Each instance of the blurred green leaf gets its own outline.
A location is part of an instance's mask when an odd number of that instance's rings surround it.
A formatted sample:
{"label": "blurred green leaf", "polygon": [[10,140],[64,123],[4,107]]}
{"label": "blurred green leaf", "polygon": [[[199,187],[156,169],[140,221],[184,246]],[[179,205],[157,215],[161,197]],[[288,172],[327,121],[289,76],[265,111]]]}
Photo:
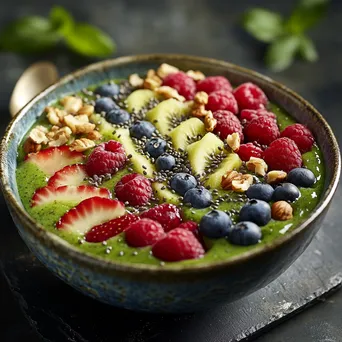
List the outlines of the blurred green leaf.
{"label": "blurred green leaf", "polygon": [[284,30],[282,17],[278,13],[270,11],[260,8],[254,8],[248,11],[247,11],[243,18],[243,26],[247,32],[248,32],[257,39],[264,42],[272,42],[282,34]]}
{"label": "blurred green leaf", "polygon": [[318,59],[318,55],[317,51],[313,42],[310,38],[306,36],[302,36],[301,39],[299,50],[299,54],[301,55],[303,59],[309,62],[314,62]]}
{"label": "blurred green leaf", "polygon": [[67,45],[74,51],[85,56],[94,57],[106,57],[110,55],[115,51],[116,47],[114,42],[111,37],[99,29],[95,27],[84,23],[80,23],[75,25],[72,31],[65,37]]}
{"label": "blurred green leaf", "polygon": [[56,6],[51,9],[49,17],[52,24],[57,31],[64,35],[67,35],[72,30],[74,25],[74,21],[72,16],[67,10],[60,6]]}
{"label": "blurred green leaf", "polygon": [[31,16],[16,20],[3,29],[0,33],[0,48],[4,50],[22,53],[34,53],[43,51],[51,48],[61,39],[61,35],[57,32],[51,22],[43,17],[35,16]]}

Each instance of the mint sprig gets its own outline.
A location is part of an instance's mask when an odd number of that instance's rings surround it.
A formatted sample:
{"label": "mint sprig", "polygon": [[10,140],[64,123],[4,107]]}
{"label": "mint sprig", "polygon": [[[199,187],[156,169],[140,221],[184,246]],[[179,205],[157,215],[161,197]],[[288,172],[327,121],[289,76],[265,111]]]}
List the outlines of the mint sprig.
{"label": "mint sprig", "polygon": [[329,0],[300,0],[288,18],[285,18],[279,13],[260,8],[254,8],[247,11],[244,15],[242,23],[244,29],[256,39],[269,44],[266,50],[265,61],[269,68],[275,71],[281,71],[289,67],[297,56],[299,56],[306,61],[311,62],[315,62],[318,58],[318,54],[313,41],[307,36],[307,31],[316,25],[325,16],[328,6]]}
{"label": "mint sprig", "polygon": [[81,55],[89,57],[105,57],[109,56],[115,51],[116,47],[114,42],[111,37],[95,26],[85,23],[81,23],[75,22],[72,16],[67,10],[60,6],[55,6],[52,9],[48,18],[37,16],[30,16],[18,19],[11,23],[0,32],[0,50],[5,51],[9,51],[24,54],[29,54],[38,53],[55,48],[58,44],[63,43],[71,50]]}

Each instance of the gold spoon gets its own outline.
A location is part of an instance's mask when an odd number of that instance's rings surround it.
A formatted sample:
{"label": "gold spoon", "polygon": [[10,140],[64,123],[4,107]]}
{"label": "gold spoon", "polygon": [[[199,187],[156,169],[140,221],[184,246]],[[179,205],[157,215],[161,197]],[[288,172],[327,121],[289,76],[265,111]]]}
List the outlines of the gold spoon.
{"label": "gold spoon", "polygon": [[33,64],[25,70],[17,82],[12,93],[9,106],[10,113],[12,117],[16,114],[35,96],[50,85],[57,81],[59,77],[58,72],[56,67],[53,63],[45,61],[41,61]]}

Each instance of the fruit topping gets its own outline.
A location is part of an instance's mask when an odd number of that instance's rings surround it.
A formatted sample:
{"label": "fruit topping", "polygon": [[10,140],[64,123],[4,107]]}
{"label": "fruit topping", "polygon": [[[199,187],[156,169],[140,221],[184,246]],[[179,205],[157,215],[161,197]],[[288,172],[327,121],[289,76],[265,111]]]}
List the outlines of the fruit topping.
{"label": "fruit topping", "polygon": [[197,188],[193,188],[188,190],[184,195],[184,202],[185,204],[189,204],[194,208],[201,209],[206,208],[210,206],[212,202],[212,196],[210,191],[203,187],[199,187]]}
{"label": "fruit topping", "polygon": [[245,109],[241,111],[240,115],[240,119],[244,124],[248,123],[253,120],[260,117],[264,117],[277,121],[277,119],[276,115],[272,112],[268,111],[264,109],[259,109],[255,110],[251,109]]}
{"label": "fruit topping", "polygon": [[183,196],[188,190],[196,187],[197,185],[197,181],[195,177],[190,174],[184,173],[177,173],[172,176],[172,177],[170,181],[170,185],[173,190],[177,193]]}
{"label": "fruit topping", "polygon": [[165,203],[164,204],[158,205],[140,214],[140,217],[144,218],[148,218],[152,220],[156,221],[161,224],[165,231],[167,232],[177,227],[181,224],[182,220],[180,211],[176,205]]}
{"label": "fruit topping", "polygon": [[316,180],[316,178],[312,171],[308,169],[304,168],[295,168],[290,171],[287,176],[287,180],[288,182],[300,187],[310,188],[311,187],[315,184]]}
{"label": "fruit topping", "polygon": [[259,147],[255,145],[252,143],[241,144],[240,146],[236,153],[238,154],[242,161],[249,161],[251,157],[262,158],[263,154],[263,150]]}
{"label": "fruit topping", "polygon": [[250,186],[246,192],[247,197],[250,199],[258,199],[266,202],[270,202],[272,200],[272,196],[274,191],[273,187],[271,185],[262,183],[257,183],[259,184],[254,184]]}
{"label": "fruit topping", "polygon": [[172,170],[176,164],[176,160],[175,159],[172,155],[165,153],[161,154],[156,160],[156,167],[158,171],[167,170]]}
{"label": "fruit topping", "polygon": [[84,182],[87,177],[87,175],[85,167],[83,164],[74,164],[72,165],[68,165],[63,168],[55,173],[49,180],[47,185],[53,187],[58,187],[68,185],[73,185],[75,186],[80,185]]}
{"label": "fruit topping", "polygon": [[264,92],[256,85],[250,82],[242,84],[235,89],[234,89],[233,93],[238,104],[240,110],[247,109],[257,109],[264,108],[268,101],[266,96]]}
{"label": "fruit topping", "polygon": [[120,89],[119,85],[115,84],[105,84],[98,86],[94,91],[94,93],[104,97],[111,97],[119,94],[120,90]]}
{"label": "fruit topping", "polygon": [[126,164],[127,159],[125,151],[123,147],[119,142],[112,140],[97,146],[90,155],[86,163],[86,170],[88,175],[92,177],[92,176],[96,175],[98,176],[108,174],[114,174]]}
{"label": "fruit topping", "polygon": [[140,139],[144,137],[150,138],[155,130],[155,128],[150,122],[146,121],[136,121],[130,128],[130,135],[135,138]]}
{"label": "fruit topping", "polygon": [[302,154],[310,151],[312,148],[314,142],[314,138],[310,130],[303,125],[298,123],[286,127],[283,131],[282,130],[281,137],[287,137],[294,141]]}
{"label": "fruit topping", "polygon": [[125,232],[125,238],[128,245],[134,247],[143,247],[147,246],[152,245],[164,237],[165,233],[163,227],[157,222],[147,218],[143,218],[129,225]]}
{"label": "fruit topping", "polygon": [[148,104],[151,100],[156,98],[156,94],[154,91],[147,89],[140,89],[133,92],[128,96],[126,100],[127,104],[127,109],[129,112],[133,112],[133,111],[137,112],[139,111]]}
{"label": "fruit topping", "polygon": [[260,226],[265,226],[271,219],[271,210],[270,206],[267,202],[260,200],[254,199],[250,199],[241,209],[239,215],[239,221],[250,221],[255,223]]}
{"label": "fruit topping", "polygon": [[259,226],[252,222],[246,221],[244,222],[240,222],[230,228],[228,234],[228,239],[232,244],[236,245],[247,246],[256,244],[261,240],[262,236],[261,230]]}
{"label": "fruit topping", "polygon": [[115,218],[109,221],[95,226],[90,229],[85,236],[85,240],[88,242],[93,242],[93,243],[105,241],[121,233],[126,230],[126,229],[131,223],[135,222],[141,218],[132,214],[127,214],[122,216]]}
{"label": "fruit topping", "polygon": [[293,202],[299,198],[300,196],[300,192],[298,188],[293,184],[289,183],[282,183],[277,186],[274,191],[272,200],[277,201],[286,201]]}
{"label": "fruit topping", "polygon": [[229,111],[224,110],[220,110],[213,113],[214,118],[218,121],[217,122],[214,132],[216,134],[223,140],[224,140],[228,137],[227,136],[234,133],[238,133],[240,137],[240,141],[243,142],[244,138],[242,126],[239,120],[234,114]]}
{"label": "fruit topping", "polygon": [[196,85],[193,79],[189,76],[183,72],[178,72],[176,73],[172,73],[166,76],[163,80],[163,85],[165,86],[169,86],[172,88],[176,89],[180,95],[184,96],[187,100],[192,100],[195,94],[196,90]]}
{"label": "fruit topping", "polygon": [[107,97],[101,97],[95,101],[95,112],[100,114],[103,113],[108,113],[115,108],[119,108],[118,106],[111,98]]}
{"label": "fruit topping", "polygon": [[152,248],[152,252],[155,257],[162,260],[171,262],[184,260],[201,258],[205,254],[205,250],[201,244],[192,232],[186,230],[181,228],[176,228],[168,233],[164,238],[155,243]]}
{"label": "fruit topping", "polygon": [[157,158],[166,151],[167,145],[166,141],[162,139],[157,137],[158,138],[152,138],[146,142],[145,149],[149,154],[152,158]]}
{"label": "fruit topping", "polygon": [[194,233],[197,233],[199,227],[197,223],[193,221],[186,221],[188,222],[184,222],[180,224],[177,228],[185,229],[186,230],[190,231]]}
{"label": "fruit topping", "polygon": [[56,228],[79,234],[83,234],[89,231],[93,227],[125,214],[125,207],[120,201],[99,197],[93,197],[85,200],[78,204],[78,205],[67,212],[62,216],[56,225]]}
{"label": "fruit topping", "polygon": [[114,124],[122,124],[130,120],[130,114],[126,111],[120,108],[114,108],[106,114],[106,120],[111,123]]}
{"label": "fruit topping", "polygon": [[110,190],[103,188],[97,188],[93,186],[85,185],[75,186],[71,185],[69,186],[61,186],[57,188],[51,186],[47,186],[37,189],[34,194],[32,198],[31,207],[45,204],[57,201],[74,202],[80,202],[85,199],[96,196],[98,197],[111,198]]}
{"label": "fruit topping", "polygon": [[302,166],[302,159],[301,154],[297,146],[291,139],[284,137],[285,138],[280,138],[272,142],[268,148],[264,152],[264,159],[268,166],[270,170],[280,170],[288,172],[295,168],[298,168]]}
{"label": "fruit topping", "polygon": [[151,198],[152,194],[152,188],[149,180],[143,176],[139,174],[133,173],[134,174],[129,174],[122,177],[120,181],[115,185],[115,191],[117,198],[121,201],[133,206],[141,206],[147,204]]}
{"label": "fruit topping", "polygon": [[197,91],[203,91],[209,94],[213,92],[220,91],[232,91],[232,87],[228,79],[222,76],[209,76],[202,80],[197,83]]}
{"label": "fruit topping", "polygon": [[233,114],[237,114],[238,112],[238,105],[236,100],[233,94],[229,91],[224,91],[220,90],[222,91],[217,91],[210,94],[208,98],[208,102],[205,108],[214,112],[220,110],[226,110],[232,112]]}
{"label": "fruit topping", "polygon": [[81,163],[85,158],[83,154],[75,151],[71,151],[69,147],[65,146],[58,147],[53,147],[42,150],[36,153],[32,153],[26,156],[26,162],[30,162],[35,164],[40,170],[49,176],[51,176],[57,171],[68,165],[77,163]]}
{"label": "fruit topping", "polygon": [[199,231],[205,236],[211,238],[221,238],[227,236],[229,229],[233,223],[230,218],[225,212],[218,210],[213,210],[208,213],[202,217],[199,226]]}

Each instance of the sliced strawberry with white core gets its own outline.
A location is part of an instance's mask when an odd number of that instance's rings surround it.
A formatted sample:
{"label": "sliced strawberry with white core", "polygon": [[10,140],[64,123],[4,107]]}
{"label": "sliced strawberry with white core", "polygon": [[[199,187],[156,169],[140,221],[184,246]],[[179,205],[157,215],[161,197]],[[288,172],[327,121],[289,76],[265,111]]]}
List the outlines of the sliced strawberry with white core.
{"label": "sliced strawberry with white core", "polygon": [[56,225],[57,229],[61,229],[75,233],[84,234],[90,230],[93,227],[125,214],[125,208],[122,202],[105,198],[97,197],[93,197],[83,201],[63,215]]}
{"label": "sliced strawberry with white core", "polygon": [[26,162],[31,162],[37,165],[37,167],[47,175],[51,176],[57,171],[68,165],[73,164],[80,163],[86,158],[82,153],[70,150],[69,146],[61,146],[59,147],[54,147],[45,149],[35,153],[28,154],[26,157]]}
{"label": "sliced strawberry with white core", "polygon": [[55,173],[49,180],[47,185],[49,186],[56,187],[56,188],[62,186],[69,185],[75,185],[73,186],[81,185],[84,180],[86,179],[87,175],[85,170],[85,166],[81,164],[76,164],[72,165],[68,165],[63,168]]}
{"label": "sliced strawberry with white core", "polygon": [[56,188],[50,186],[46,186],[42,188],[36,190],[32,198],[31,206],[33,207],[39,205],[50,203],[56,201],[61,201],[80,202],[88,198],[97,196],[99,197],[110,198],[111,194],[109,190],[105,188],[99,188],[92,186],[83,185],[79,186],[63,186]]}

